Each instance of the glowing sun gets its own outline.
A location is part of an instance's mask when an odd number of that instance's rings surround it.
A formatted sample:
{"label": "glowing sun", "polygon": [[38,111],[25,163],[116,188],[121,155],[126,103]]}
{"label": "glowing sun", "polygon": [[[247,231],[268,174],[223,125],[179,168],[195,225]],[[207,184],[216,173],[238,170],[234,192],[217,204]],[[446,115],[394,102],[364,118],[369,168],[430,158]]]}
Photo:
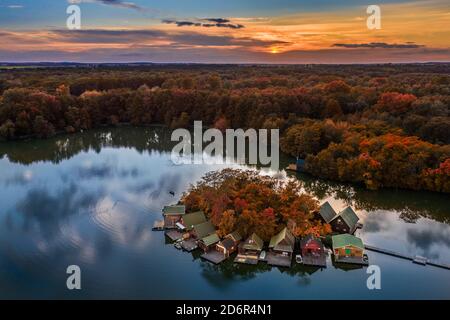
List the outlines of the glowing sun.
{"label": "glowing sun", "polygon": [[270,51],[270,53],[275,54],[279,53],[279,50],[276,48],[272,48]]}

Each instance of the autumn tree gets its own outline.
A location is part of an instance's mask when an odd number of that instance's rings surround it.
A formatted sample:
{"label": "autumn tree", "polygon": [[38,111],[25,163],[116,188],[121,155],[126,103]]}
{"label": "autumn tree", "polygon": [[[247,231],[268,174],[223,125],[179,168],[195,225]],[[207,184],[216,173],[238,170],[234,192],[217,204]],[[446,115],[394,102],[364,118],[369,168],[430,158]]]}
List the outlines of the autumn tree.
{"label": "autumn tree", "polygon": [[225,169],[221,171],[208,173],[199,182],[183,195],[182,202],[190,209],[203,210],[214,225],[218,226],[218,231],[222,236],[237,229],[242,235],[247,236],[254,232],[258,234],[263,240],[268,240],[292,221],[296,224],[295,234],[300,235],[311,233],[318,233],[325,234],[329,232],[314,217],[314,213],[317,209],[317,201],[303,192],[300,183],[294,180],[282,181],[266,176],[259,175],[256,171],[248,171]]}

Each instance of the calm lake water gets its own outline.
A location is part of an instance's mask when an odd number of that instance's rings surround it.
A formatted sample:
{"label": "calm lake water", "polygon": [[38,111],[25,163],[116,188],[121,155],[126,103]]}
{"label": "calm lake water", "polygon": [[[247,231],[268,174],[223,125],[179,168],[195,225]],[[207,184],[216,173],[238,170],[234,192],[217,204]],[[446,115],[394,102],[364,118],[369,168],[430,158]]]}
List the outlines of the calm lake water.
{"label": "calm lake water", "polygon": [[[99,130],[47,140],[0,143],[0,293],[0,298],[64,298],[217,299],[413,299],[450,298],[450,271],[428,266],[415,265],[411,262],[368,251],[370,263],[381,267],[381,290],[368,290],[366,268],[346,268],[334,265],[329,258],[327,269],[306,268],[296,265],[290,269],[281,269],[261,264],[255,267],[239,265],[228,262],[215,266],[201,260],[198,253],[190,254],[176,250],[165,238],[163,233],[151,231],[154,221],[161,218],[161,206],[177,201],[183,192],[206,172],[224,167],[217,165],[173,165],[170,159],[170,132],[163,128],[125,128]],[[344,184],[332,183],[298,175],[307,190],[322,202],[328,199],[337,210],[349,205],[354,206],[365,227],[357,232],[366,243],[413,255],[417,254],[450,264],[450,196],[442,194],[396,190],[370,191]],[[74,264],[80,266],[82,271],[82,291],[70,291],[66,289],[66,267]],[[282,168],[288,164],[289,158],[281,158]],[[175,191],[175,198],[168,192]]]}

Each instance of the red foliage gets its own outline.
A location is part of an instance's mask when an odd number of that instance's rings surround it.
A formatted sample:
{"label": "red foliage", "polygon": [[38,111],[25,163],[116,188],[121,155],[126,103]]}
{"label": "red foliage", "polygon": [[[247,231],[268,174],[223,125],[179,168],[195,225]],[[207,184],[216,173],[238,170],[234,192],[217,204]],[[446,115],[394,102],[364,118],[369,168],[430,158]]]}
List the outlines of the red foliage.
{"label": "red foliage", "polygon": [[429,175],[438,175],[449,176],[450,178],[450,158],[447,159],[439,165],[439,168],[434,169],[430,169],[426,170],[426,173]]}
{"label": "red foliage", "polygon": [[291,222],[296,226],[292,231],[296,236],[308,233],[312,230],[327,232],[316,220],[312,219],[313,213],[317,208],[317,201],[307,194],[302,193],[300,184],[294,180],[284,183],[276,179],[260,175],[254,171],[246,171],[226,169],[221,171],[208,173],[197,185],[192,187],[183,197],[182,202],[199,210],[203,210],[214,225],[218,227],[218,231],[222,236],[235,228],[239,230],[244,237],[256,232],[262,239],[267,240]]}
{"label": "red foliage", "polygon": [[416,96],[411,94],[404,94],[396,92],[386,92],[388,93],[383,93],[378,101],[377,106],[380,111],[385,111],[393,113],[403,113],[409,110],[413,102],[417,100]]}
{"label": "red foliage", "polygon": [[236,212],[240,212],[245,209],[248,208],[248,204],[245,200],[238,197],[236,199],[235,197],[234,204]]}

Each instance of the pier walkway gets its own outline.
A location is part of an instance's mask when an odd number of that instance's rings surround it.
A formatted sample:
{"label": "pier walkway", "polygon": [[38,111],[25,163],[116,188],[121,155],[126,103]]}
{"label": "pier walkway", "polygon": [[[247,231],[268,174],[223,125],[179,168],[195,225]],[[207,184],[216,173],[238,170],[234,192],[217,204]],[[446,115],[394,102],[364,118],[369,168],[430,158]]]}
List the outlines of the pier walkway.
{"label": "pier walkway", "polygon": [[412,256],[385,249],[380,248],[370,245],[365,245],[365,249],[375,252],[376,252],[411,261],[414,263],[424,265],[428,265],[436,267],[445,269],[450,270],[450,266],[449,264],[445,264],[437,261],[430,260],[426,258],[419,256]]}

